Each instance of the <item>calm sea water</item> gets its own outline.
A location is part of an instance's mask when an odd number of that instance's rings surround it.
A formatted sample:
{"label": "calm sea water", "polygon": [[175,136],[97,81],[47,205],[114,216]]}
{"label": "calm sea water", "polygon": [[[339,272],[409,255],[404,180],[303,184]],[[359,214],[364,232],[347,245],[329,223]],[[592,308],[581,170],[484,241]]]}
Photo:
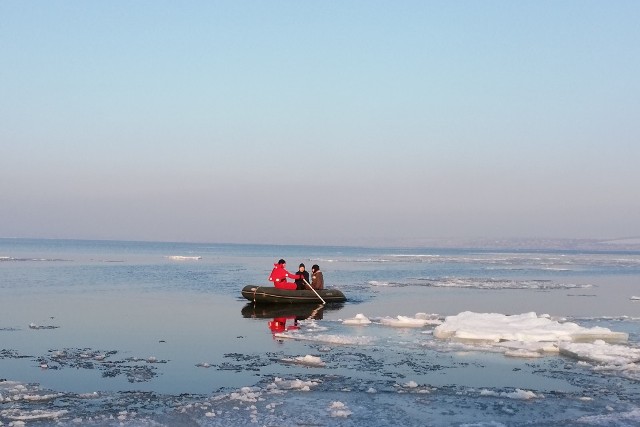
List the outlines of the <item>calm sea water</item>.
{"label": "calm sea water", "polygon": [[[628,348],[639,347],[640,298],[640,252],[503,251],[163,243],[50,240],[0,239],[0,425],[242,425],[545,425],[640,425],[640,389],[635,365],[614,371],[559,355],[533,359],[507,357],[491,349],[462,347],[433,338],[433,327],[397,328],[385,326],[375,319],[422,314],[434,319],[465,312],[516,314],[534,311],[587,327],[601,326],[629,334]],[[300,263],[321,265],[327,286],[342,289],[349,302],[316,310],[287,313],[291,320],[297,315],[301,340],[274,336],[267,325],[279,312],[251,305],[239,295],[244,284],[265,284],[274,262],[284,257],[291,271]],[[374,323],[361,327],[345,326],[341,320],[365,314]],[[536,398],[522,398],[527,391]],[[321,364],[304,363],[306,358]]]}

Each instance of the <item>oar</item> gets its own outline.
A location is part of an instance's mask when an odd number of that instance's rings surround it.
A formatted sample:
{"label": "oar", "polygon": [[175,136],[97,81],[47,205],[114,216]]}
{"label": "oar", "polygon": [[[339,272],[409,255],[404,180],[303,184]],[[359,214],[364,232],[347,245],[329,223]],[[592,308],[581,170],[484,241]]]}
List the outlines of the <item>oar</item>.
{"label": "oar", "polygon": [[304,277],[302,279],[305,283],[318,297],[322,302],[322,304],[326,304],[326,302],[324,300],[312,286],[308,283]]}
{"label": "oar", "polygon": [[320,311],[325,307],[321,304],[315,308],[307,318],[306,320],[313,319],[315,319],[315,317],[319,311]]}

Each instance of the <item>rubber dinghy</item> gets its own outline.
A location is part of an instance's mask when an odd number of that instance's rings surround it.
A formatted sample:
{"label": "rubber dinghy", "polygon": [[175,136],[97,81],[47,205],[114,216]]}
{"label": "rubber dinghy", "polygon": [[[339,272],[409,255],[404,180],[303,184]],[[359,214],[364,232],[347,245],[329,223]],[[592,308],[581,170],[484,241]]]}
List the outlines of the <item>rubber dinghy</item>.
{"label": "rubber dinghy", "polygon": [[[257,303],[274,303],[297,304],[312,303],[317,304],[319,299],[315,292],[311,290],[294,290],[280,289],[270,286],[264,287],[253,285],[247,285],[242,290],[242,295],[250,301]],[[347,301],[345,295],[340,291],[336,289],[323,289],[316,291],[327,303],[338,303]]]}

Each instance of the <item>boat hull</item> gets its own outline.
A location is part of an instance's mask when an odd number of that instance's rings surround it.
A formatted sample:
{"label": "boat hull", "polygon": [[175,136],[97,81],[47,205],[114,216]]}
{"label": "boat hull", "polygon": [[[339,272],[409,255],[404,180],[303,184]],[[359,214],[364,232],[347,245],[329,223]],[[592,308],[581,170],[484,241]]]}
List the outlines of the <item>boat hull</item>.
{"label": "boat hull", "polygon": [[[281,304],[259,303],[253,303],[249,302],[242,309],[241,313],[244,318],[269,319],[276,318],[294,318],[298,320],[305,319],[315,319],[319,320],[323,318],[324,310],[330,308],[320,303],[306,304]],[[340,306],[338,310],[343,304],[330,304],[329,307],[333,307]]]}
{"label": "boat hull", "polygon": [[[295,304],[317,304],[321,302],[315,292],[311,290],[294,290],[280,289],[273,287],[264,287],[253,285],[247,285],[242,290],[243,297],[255,303],[272,303]],[[316,292],[328,303],[338,303],[346,301],[346,298],[341,291],[334,289],[324,289]]]}

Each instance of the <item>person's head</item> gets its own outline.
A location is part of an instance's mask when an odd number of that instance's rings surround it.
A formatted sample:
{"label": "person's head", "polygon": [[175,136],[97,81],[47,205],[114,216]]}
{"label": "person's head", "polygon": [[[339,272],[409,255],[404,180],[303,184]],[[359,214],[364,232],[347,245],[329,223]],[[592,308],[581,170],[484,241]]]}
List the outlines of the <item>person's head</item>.
{"label": "person's head", "polygon": [[312,267],[312,272],[316,273],[315,272],[320,270],[319,266],[316,264],[315,263]]}
{"label": "person's head", "polygon": [[286,263],[287,262],[283,259],[280,259],[278,262],[279,265],[285,265]]}
{"label": "person's head", "polygon": [[302,262],[299,266],[299,271],[305,271],[305,266]]}

